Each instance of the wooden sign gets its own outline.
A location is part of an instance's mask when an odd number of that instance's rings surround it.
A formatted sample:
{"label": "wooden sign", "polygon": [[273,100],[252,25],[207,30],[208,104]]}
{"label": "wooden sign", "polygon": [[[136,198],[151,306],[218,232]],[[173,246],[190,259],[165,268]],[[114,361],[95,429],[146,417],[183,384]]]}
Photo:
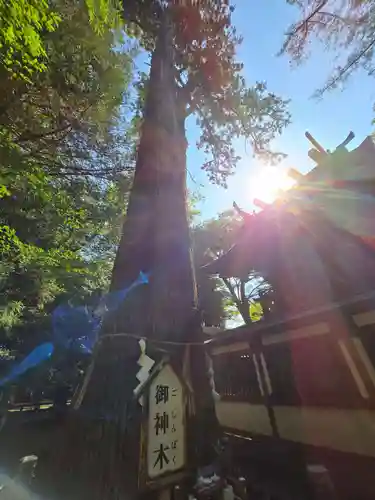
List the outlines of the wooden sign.
{"label": "wooden sign", "polygon": [[148,395],[147,451],[147,474],[150,479],[154,480],[167,473],[174,473],[181,470],[186,464],[186,439],[185,416],[185,401],[184,386],[170,365],[166,364],[151,382]]}

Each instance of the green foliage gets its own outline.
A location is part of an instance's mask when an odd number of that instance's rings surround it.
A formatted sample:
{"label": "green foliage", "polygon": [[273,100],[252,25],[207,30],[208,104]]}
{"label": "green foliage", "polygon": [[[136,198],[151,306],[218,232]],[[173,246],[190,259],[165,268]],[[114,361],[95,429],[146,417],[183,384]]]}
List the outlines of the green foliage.
{"label": "green foliage", "polygon": [[[274,306],[274,301],[271,308],[267,300],[270,296],[272,289],[271,285],[253,269],[248,269],[247,275],[241,279],[233,278],[218,278],[208,277],[203,266],[226,253],[238,240],[245,229],[241,218],[234,211],[228,211],[221,214],[215,219],[209,220],[194,228],[193,233],[193,243],[195,260],[197,268],[198,284],[203,283],[198,290],[202,295],[201,299],[203,308],[211,309],[216,306],[216,316],[222,319],[231,319],[248,323],[258,321],[270,313]],[[217,304],[220,295],[220,310]]]}
{"label": "green foliage", "polygon": [[251,302],[250,305],[249,309],[250,313],[250,318],[252,322],[256,322],[261,320],[264,316],[263,308],[261,303],[259,302]]}
{"label": "green foliage", "polygon": [[242,219],[232,210],[228,210],[218,215],[217,218],[208,220],[199,225],[194,228],[195,239],[194,246],[194,250],[197,254],[202,256],[200,261],[200,265],[204,265],[212,261],[212,257],[218,257],[230,249],[239,235],[239,232],[242,227]]}
{"label": "green foliage", "polygon": [[[0,0],[0,62],[4,69],[10,73],[13,78],[18,78],[32,84],[32,76],[34,72],[41,72],[47,69],[50,54],[46,45],[46,33],[55,32],[66,15],[62,3],[56,2],[52,8],[47,0]],[[120,5],[110,0],[86,0],[85,4],[90,26],[98,36],[105,36],[113,29],[120,29]],[[78,1],[76,8],[82,10],[85,6]],[[64,7],[71,6],[68,2]]]}
{"label": "green foliage", "polygon": [[13,254],[19,250],[21,243],[17,237],[14,229],[11,229],[9,226],[3,225],[0,228],[0,252],[2,256],[9,256]]}
{"label": "green foliage", "polygon": [[192,231],[193,253],[197,279],[199,303],[203,313],[203,317],[207,326],[214,326],[223,327],[226,319],[232,319],[238,316],[239,312],[228,289],[220,278],[216,277],[208,276],[203,266],[211,261],[213,257],[221,255],[231,247],[235,240],[241,222],[232,211],[228,211],[219,215],[217,219],[208,220],[194,227]]}
{"label": "green foliage", "polygon": [[371,0],[364,1],[352,0],[336,0],[328,2],[327,0],[286,0],[300,11],[300,19],[289,27],[280,53],[289,55],[298,65],[310,54],[311,40],[315,38],[334,51],[336,56],[336,62],[331,74],[326,82],[316,93],[318,97],[327,91],[333,89],[342,84],[357,70],[364,69],[370,76],[374,74],[375,67],[374,63],[375,47],[374,29],[375,25],[375,2]]}
{"label": "green foliage", "polygon": [[0,199],[10,195],[10,193],[6,187],[5,185],[0,185]]}
{"label": "green foliage", "polygon": [[[147,91],[147,75],[142,74],[136,90],[138,100],[134,119],[130,124],[124,120],[135,51],[129,41],[125,44],[119,24],[119,5],[109,0],[88,0],[84,3],[71,0],[56,0],[50,3],[20,2],[21,11],[8,12],[7,4],[3,3],[3,22],[10,26],[21,26],[15,39],[10,37],[0,50],[0,299],[0,333],[18,338],[44,334],[49,330],[48,315],[59,301],[85,301],[100,290],[106,289],[133,173],[136,134],[144,117],[141,111]],[[243,137],[250,141],[256,153],[275,158],[269,147],[270,141],[289,121],[285,100],[268,92],[264,84],[256,84],[249,88],[241,75],[242,65],[235,60],[236,46],[241,42],[230,22],[230,11],[225,2],[207,1],[203,7],[193,6],[186,10],[183,4],[153,0],[128,0],[122,5],[126,31],[152,52],[166,18],[174,27],[174,82],[178,103],[178,117],[182,124],[193,113],[201,129],[199,145],[208,156],[203,166],[212,181],[224,184],[239,160],[234,150],[233,139]],[[219,224],[193,230],[197,268],[206,261],[208,249],[217,253],[227,250],[240,222],[232,217],[230,225],[226,225],[226,216],[222,216]],[[208,324],[220,324],[228,313],[222,310],[232,297],[219,280],[206,278],[198,272],[198,284]],[[37,13],[21,9],[30,4]],[[25,29],[34,30],[26,41]]]}
{"label": "green foliage", "polygon": [[100,290],[106,290],[132,176],[134,144],[128,134],[128,124],[119,116],[132,75],[133,50],[129,47],[113,50],[119,39],[115,27],[119,9],[108,1],[95,4],[96,9],[110,8],[106,15],[103,9],[100,30],[90,22],[90,10],[72,0],[58,0],[53,3],[53,9],[61,19],[54,31],[42,30],[40,34],[48,62],[43,71],[30,73],[28,81],[11,78],[4,62],[0,69],[0,338],[24,342],[29,337],[35,341],[50,330],[49,314],[58,302],[70,300],[81,302]]}
{"label": "green foliage", "polygon": [[0,310],[0,328],[4,328],[6,330],[18,325],[22,322],[22,312],[25,306],[21,301],[12,301],[14,302],[9,302],[4,306]]}
{"label": "green foliage", "polygon": [[[10,79],[0,73],[0,141],[2,164],[13,171],[13,166],[20,163],[20,169],[29,169],[29,163],[36,164],[53,175],[93,174],[104,177],[126,169],[125,151],[133,152],[126,141],[126,134],[114,128],[118,121],[120,107],[126,95],[126,90],[131,77],[132,53],[127,50],[113,50],[113,44],[118,42],[111,29],[99,36],[90,24],[87,14],[78,3],[72,2],[61,2],[59,10],[62,20],[55,32],[44,34],[44,41],[49,61],[48,70],[34,75],[30,84]],[[3,175],[0,183],[6,186]]]}
{"label": "green foliage", "polygon": [[[36,190],[27,178],[21,184],[14,181],[11,186],[11,193],[18,193],[7,199],[7,204],[3,203],[0,218],[0,253],[2,257],[2,265],[0,271],[0,323],[8,333],[10,328],[20,323],[21,312],[25,323],[48,314],[57,296],[63,300],[74,299],[80,301],[98,289],[107,289],[110,272],[110,263],[105,260],[113,257],[119,234],[120,219],[124,209],[124,197],[119,191],[119,187],[112,183],[102,187],[85,179],[76,179],[72,184],[71,179],[47,177],[43,180],[43,186],[38,185]],[[10,303],[22,304],[22,308],[15,311],[18,315],[9,312]]]}
{"label": "green foliage", "polygon": [[57,27],[62,18],[55,12],[51,11],[47,0],[0,0],[0,61],[4,68],[11,73],[13,77],[30,81],[30,75],[36,71],[45,71],[47,55],[43,42],[42,37],[42,31],[53,32]]}
{"label": "green foliage", "polygon": [[107,31],[113,29],[118,29],[120,25],[120,18],[121,6],[120,2],[115,2],[112,0],[85,0],[90,22],[91,25],[97,34],[102,35]]}

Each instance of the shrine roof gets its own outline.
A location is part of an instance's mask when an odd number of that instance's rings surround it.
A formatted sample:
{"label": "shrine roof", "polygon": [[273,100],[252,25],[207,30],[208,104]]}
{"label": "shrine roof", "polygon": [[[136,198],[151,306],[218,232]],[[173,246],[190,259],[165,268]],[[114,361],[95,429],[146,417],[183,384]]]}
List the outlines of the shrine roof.
{"label": "shrine roof", "polygon": [[319,156],[324,159],[314,168],[304,176],[306,182],[323,182],[328,183],[353,182],[374,181],[375,177],[375,144],[372,136],[368,136],[358,147],[350,151],[343,147],[339,147],[333,153],[329,154],[325,157]]}
{"label": "shrine roof", "polygon": [[[281,198],[257,213],[246,216],[237,241],[227,253],[205,266],[206,273],[219,275],[226,278],[233,277],[246,278],[251,271],[257,273],[272,283],[281,283],[285,291],[298,303],[300,295],[304,294],[306,308],[319,306],[332,299],[332,273],[338,281],[342,281],[344,293],[351,295],[365,292],[373,287],[375,275],[375,196],[370,192],[365,193],[353,184],[364,183],[368,186],[375,181],[375,144],[369,136],[359,147],[350,152],[344,148],[338,149],[302,178],[298,184]],[[373,274],[371,283],[368,276]]]}

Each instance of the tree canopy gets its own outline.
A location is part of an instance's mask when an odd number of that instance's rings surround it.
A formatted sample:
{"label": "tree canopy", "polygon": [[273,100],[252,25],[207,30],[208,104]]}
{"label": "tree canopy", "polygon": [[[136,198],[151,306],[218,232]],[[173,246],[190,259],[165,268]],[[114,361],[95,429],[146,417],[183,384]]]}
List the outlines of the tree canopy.
{"label": "tree canopy", "polygon": [[[40,19],[47,21],[47,6],[43,2],[31,4],[30,11],[21,11],[18,19],[8,18],[8,24],[14,26],[29,12],[32,17],[46,64],[41,67],[33,67],[26,61],[18,60],[26,75],[13,75],[6,60],[1,58],[0,71],[0,250],[0,330],[4,336],[16,335],[17,327],[34,333],[48,330],[48,315],[56,300],[83,300],[95,291],[107,289],[111,268],[107,257],[113,255],[118,240],[132,175],[134,144],[122,113],[132,75],[133,49],[125,44],[121,33],[114,28],[118,13],[114,6],[99,29],[84,3],[58,1],[52,6],[57,21],[51,30],[45,29],[42,21],[35,21],[34,8],[40,11]],[[14,53],[4,46],[0,47],[16,65],[18,52],[25,55],[28,51],[13,40]],[[18,31],[19,43],[25,42],[23,34]],[[42,52],[35,59],[41,61]]]}
{"label": "tree canopy", "polygon": [[332,72],[323,86],[317,90],[316,95],[320,96],[324,93],[344,83],[355,71],[363,68],[370,76],[374,74],[375,67],[374,60],[375,37],[374,33],[375,23],[375,2],[371,0],[364,1],[360,0],[288,0],[286,2],[298,8],[300,16],[299,20],[288,28],[283,46],[280,54],[288,54],[297,64],[302,62],[310,53],[311,49],[310,42],[314,39],[321,41],[336,53],[338,61]]}
{"label": "tree canopy", "polygon": [[[98,290],[106,289],[133,175],[135,144],[144,115],[144,106],[149,76],[141,73],[139,83],[131,88],[135,43],[140,42],[144,50],[151,52],[155,49],[162,22],[172,23],[174,45],[173,66],[179,118],[182,122],[193,114],[201,130],[198,146],[207,154],[203,166],[212,181],[224,185],[239,159],[235,151],[234,139],[241,136],[250,141],[256,153],[273,158],[280,156],[270,151],[270,141],[288,122],[287,101],[267,91],[264,82],[247,87],[234,53],[242,40],[231,23],[232,8],[225,2],[210,1],[202,8],[195,3],[187,4],[146,0],[125,2],[122,6],[111,1],[95,2],[56,1],[52,3],[42,2],[23,2],[0,4],[2,35],[0,52],[0,251],[2,259],[0,267],[0,329],[3,339],[20,329],[34,332],[49,328],[47,315],[58,301],[72,299],[80,302]],[[207,322],[219,323],[223,318],[223,294],[217,281],[198,277],[198,286],[207,311]],[[128,113],[131,92],[138,104],[135,114]],[[196,242],[197,268],[204,260]],[[202,238],[198,228],[193,238]]]}
{"label": "tree canopy", "polygon": [[205,154],[206,158],[202,166],[207,173],[211,181],[225,185],[227,177],[232,173],[239,159],[235,149],[234,139],[243,137],[251,143],[254,152],[270,159],[277,159],[282,155],[270,151],[270,142],[288,123],[287,101],[268,91],[265,83],[259,82],[249,88],[241,72],[243,66],[236,58],[236,48],[242,41],[231,21],[231,14],[234,8],[227,1],[183,2],[148,0],[123,1],[124,17],[129,24],[128,32],[139,36],[144,48],[149,51],[154,50],[160,28],[165,21],[172,26],[174,48],[173,61],[175,84],[177,95],[179,120],[183,121],[193,113],[201,132],[197,145]]}
{"label": "tree canopy", "polygon": [[[66,15],[74,13],[71,9],[73,4],[69,2],[65,4],[59,2],[51,4],[46,0],[12,0],[6,1],[0,0],[0,59],[3,69],[9,72],[13,78],[32,82],[31,78],[34,72],[43,72],[47,67],[50,54],[45,42],[45,34],[54,32],[62,21],[66,20]],[[98,2],[87,0],[83,2],[76,3],[75,10],[84,8],[93,30],[98,34],[102,34],[110,29],[118,27],[119,13],[119,6],[109,0]]]}
{"label": "tree canopy", "polygon": [[203,266],[225,253],[235,244],[244,229],[242,218],[235,212],[230,210],[220,214],[217,218],[209,220],[195,227],[193,231],[193,244],[197,273],[197,277],[200,305],[203,311],[213,323],[213,326],[219,326],[227,319],[234,319],[248,324],[259,320],[272,312],[272,299],[273,290],[272,286],[253,270],[249,269],[248,274],[240,278],[221,278],[208,275]]}

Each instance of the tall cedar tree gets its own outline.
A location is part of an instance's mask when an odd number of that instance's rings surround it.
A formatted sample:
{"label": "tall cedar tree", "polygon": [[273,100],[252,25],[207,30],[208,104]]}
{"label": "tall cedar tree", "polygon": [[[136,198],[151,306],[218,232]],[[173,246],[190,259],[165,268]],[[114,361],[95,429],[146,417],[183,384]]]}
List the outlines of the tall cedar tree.
{"label": "tall cedar tree", "polygon": [[[128,334],[152,339],[147,352],[156,358],[155,341],[194,342],[203,340],[200,322],[196,320],[196,290],[190,251],[190,240],[186,198],[186,153],[185,122],[189,115],[195,114],[202,131],[198,145],[208,156],[203,166],[212,181],[224,184],[239,159],[232,144],[234,138],[244,136],[251,142],[255,152],[268,156],[268,142],[288,123],[289,117],[283,100],[267,92],[263,83],[248,89],[240,73],[243,66],[235,61],[235,50],[240,40],[230,22],[231,9],[226,2],[208,0],[203,3],[176,3],[158,0],[125,0],[123,6],[123,12],[129,31],[140,38],[144,47],[151,52],[151,66],[143,108],[134,181],[123,231],[114,266],[111,289],[118,290],[134,281],[141,271],[149,273],[151,283],[135,290],[125,302],[118,315],[109,319],[83,387],[81,409],[92,420],[101,417],[98,432],[88,433],[86,423],[75,428],[69,439],[64,435],[64,450],[58,450],[59,459],[53,462],[55,468],[46,475],[51,479],[69,469],[76,468],[73,482],[64,481],[64,486],[74,483],[73,490],[58,492],[64,497],[75,498],[73,492],[79,490],[80,498],[119,498],[132,492],[136,485],[139,446],[138,405],[131,411],[139,356],[138,343]],[[189,368],[195,399],[195,417],[189,421],[189,449],[190,465],[201,465],[211,460],[216,431],[212,395],[207,375],[204,350],[195,344],[191,347]],[[178,354],[186,359],[184,347]]]}
{"label": "tall cedar tree", "polygon": [[212,181],[224,185],[239,159],[233,145],[233,139],[243,136],[250,141],[255,152],[270,157],[269,142],[289,121],[285,100],[267,92],[265,85],[260,83],[248,89],[241,74],[242,65],[235,61],[235,49],[241,41],[230,21],[232,8],[224,1],[184,2],[138,1],[124,1],[124,15],[132,30],[137,31],[145,47],[152,52],[150,74],[146,93],[134,183],[122,236],[115,263],[112,280],[112,289],[116,290],[133,281],[142,270],[151,273],[150,284],[137,294],[117,319],[116,331],[135,331],[139,334],[167,339],[182,340],[195,303],[195,287],[191,267],[189,232],[186,211],[186,152],[185,123],[189,115],[195,114],[201,133],[197,147],[203,149],[207,157],[202,167]]}
{"label": "tall cedar tree", "polygon": [[[241,40],[231,22],[232,7],[225,1],[209,0],[197,2],[135,0],[123,2],[124,16],[130,31],[139,35],[143,45],[151,54],[151,66],[144,99],[135,176],[122,236],[115,261],[112,279],[112,290],[116,290],[135,280],[141,270],[150,274],[150,284],[136,291],[124,305],[118,316],[104,329],[104,333],[133,333],[157,340],[180,342],[202,342],[201,325],[194,322],[195,308],[197,304],[195,279],[192,266],[186,196],[186,148],[185,125],[188,117],[194,114],[201,133],[197,146],[205,152],[206,159],[202,167],[207,173],[211,181],[224,185],[239,159],[233,144],[234,139],[242,136],[249,140],[255,152],[268,158],[280,156],[269,151],[269,142],[290,121],[284,100],[268,92],[261,82],[248,89],[241,74],[242,66],[235,59],[236,49]],[[201,443],[203,451],[209,449],[213,426],[209,416],[212,405],[211,393],[205,371],[204,351],[198,347],[190,347],[190,372],[198,416],[207,415],[207,419],[198,426],[200,434],[194,441]],[[203,452],[200,459],[205,460],[210,455]]]}

